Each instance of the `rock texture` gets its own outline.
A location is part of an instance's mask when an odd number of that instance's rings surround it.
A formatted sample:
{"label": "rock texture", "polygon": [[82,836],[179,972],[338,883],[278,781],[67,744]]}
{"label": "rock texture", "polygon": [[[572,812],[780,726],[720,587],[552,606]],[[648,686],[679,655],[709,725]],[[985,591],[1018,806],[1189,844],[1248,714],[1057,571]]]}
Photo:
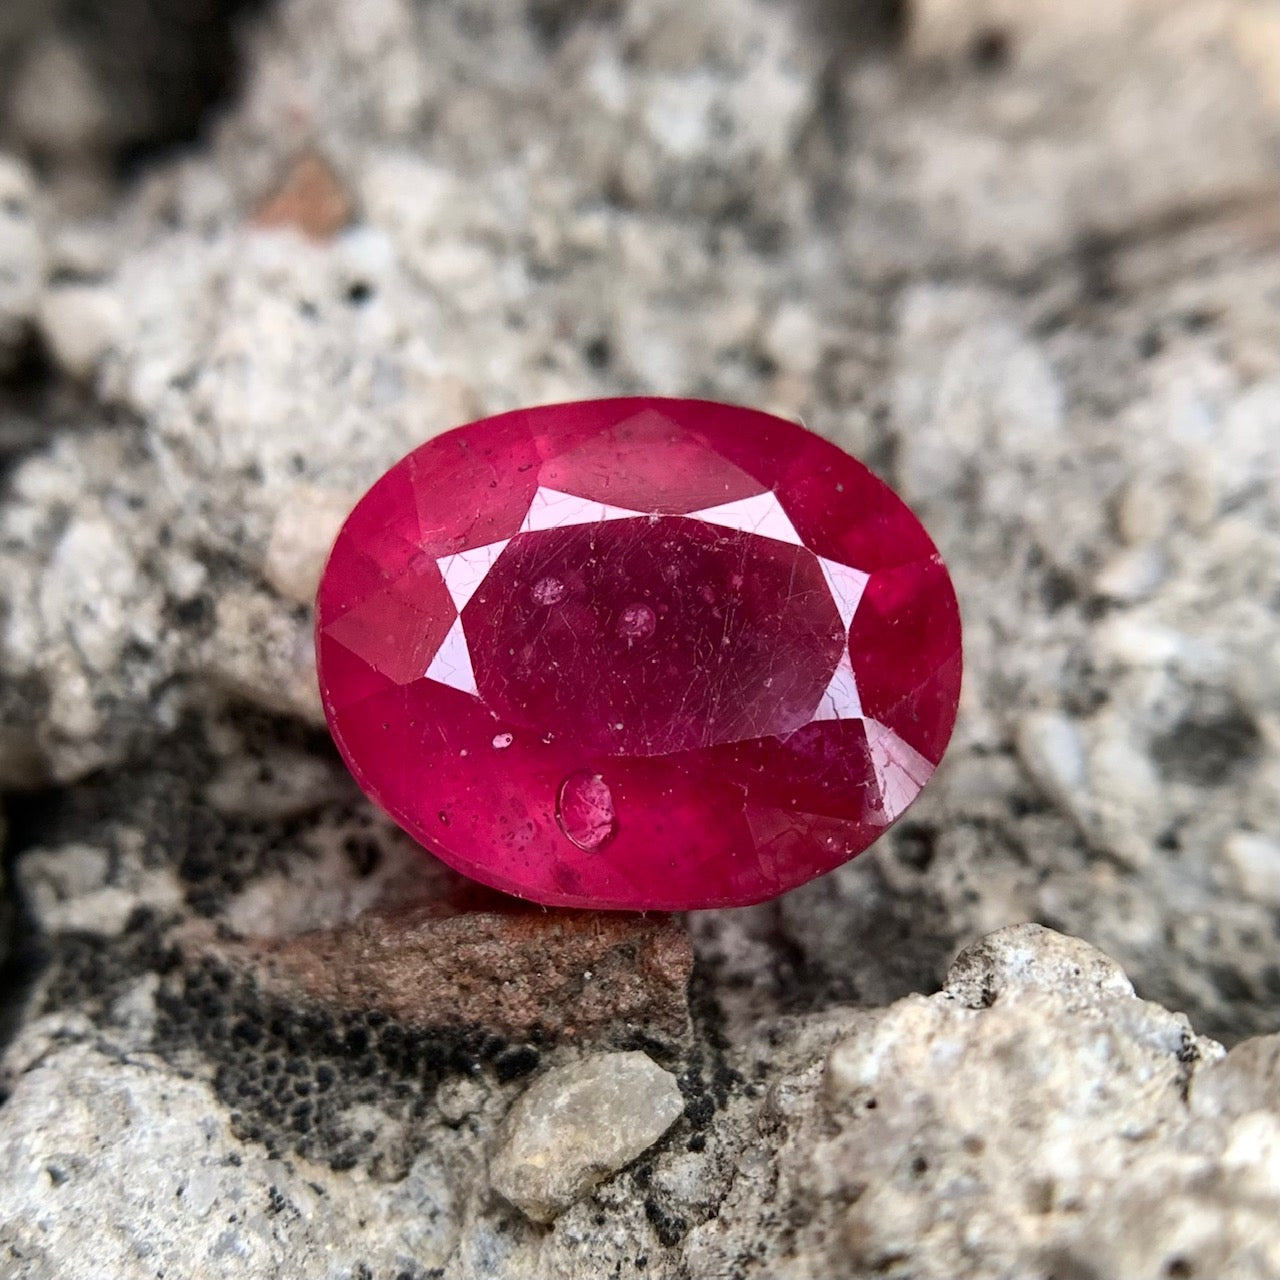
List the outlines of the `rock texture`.
{"label": "rock texture", "polygon": [[[1220,1044],[1195,1036],[1185,1018],[1136,998],[1118,966],[1084,944],[1027,924],[1002,930],[961,953],[937,996],[913,996],[857,1019],[822,1062],[772,1087],[757,1122],[780,1141],[776,1158],[743,1171],[716,1219],[695,1230],[685,1250],[691,1274],[850,1275],[969,1277],[1006,1275],[1163,1277],[1273,1274],[1280,1258],[1273,1222],[1280,1207],[1279,1112],[1273,1085],[1280,1036],[1245,1041],[1224,1057]],[[730,1225],[755,1215],[765,1223],[763,1255],[741,1248]]]}
{"label": "rock texture", "polygon": [[517,909],[496,895],[473,893],[444,913],[435,902],[426,907],[367,912],[349,925],[280,942],[258,943],[237,949],[214,943],[209,951],[257,972],[263,985],[293,999],[306,999],[343,1009],[378,1009],[404,1022],[440,1025],[478,1024],[504,1035],[651,1037],[675,1043],[689,1038],[687,994],[693,959],[686,929],[670,918]]}
{"label": "rock texture", "polygon": [[[844,6],[809,0],[416,3],[406,0],[86,6],[17,0],[0,8],[0,741],[14,945],[0,1010],[0,1269],[19,1277],[176,1274],[382,1276],[1271,1276],[1278,1273],[1275,908],[1280,898],[1280,165],[1280,16],[1271,0],[988,1]],[[364,486],[431,432],[520,403],[629,391],[720,396],[795,415],[871,463],[910,500],[944,550],[961,596],[969,664],[959,730],[946,764],[907,821],[863,859],[775,903],[689,919],[693,966],[678,922],[587,923],[456,911],[458,886],[360,801],[319,729],[308,602],[332,529]],[[489,1162],[528,1082],[606,1052],[643,1053],[677,1080],[684,1111],[657,1142],[539,1226],[492,1190]],[[237,79],[186,152],[157,152]],[[463,956],[486,981],[460,989]]]}

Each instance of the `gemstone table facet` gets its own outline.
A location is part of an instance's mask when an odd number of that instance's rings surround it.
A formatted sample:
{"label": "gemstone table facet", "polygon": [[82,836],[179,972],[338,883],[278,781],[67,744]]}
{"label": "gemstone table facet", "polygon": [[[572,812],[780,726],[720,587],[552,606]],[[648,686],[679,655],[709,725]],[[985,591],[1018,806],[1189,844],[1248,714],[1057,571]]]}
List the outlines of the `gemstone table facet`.
{"label": "gemstone table facet", "polygon": [[335,543],[317,595],[317,659],[324,708],[336,742],[361,788],[423,845],[466,875],[518,896],[551,905],[624,909],[679,909],[741,905],[767,899],[840,865],[870,845],[913,801],[941,758],[954,723],[961,679],[960,618],[950,579],[928,535],[906,506],[861,464],[801,426],[751,409],[691,400],[628,398],[523,409],[464,426],[422,445],[383,476],[358,504]]}

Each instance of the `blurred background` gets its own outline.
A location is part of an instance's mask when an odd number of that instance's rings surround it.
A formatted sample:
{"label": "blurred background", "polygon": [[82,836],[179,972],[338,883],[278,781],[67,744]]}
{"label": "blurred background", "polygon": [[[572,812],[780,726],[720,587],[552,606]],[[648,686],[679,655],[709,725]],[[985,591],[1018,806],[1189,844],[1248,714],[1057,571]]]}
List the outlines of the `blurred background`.
{"label": "blurred background", "polygon": [[[1100,946],[1154,999],[1229,1044],[1280,1026],[1280,12],[1267,0],[143,0],[4,0],[0,7],[0,787],[5,847],[3,1036],[112,1034],[169,1073],[194,1072],[271,1152],[400,1178],[437,1126],[375,1092],[400,1127],[396,1160],[383,1121],[301,1135],[242,1062],[273,1054],[343,1064],[346,1050],[317,1029],[291,1041],[225,973],[237,946],[276,946],[439,888],[433,870],[354,793],[327,741],[314,683],[308,611],[324,553],[346,509],[391,462],[436,431],[520,404],[642,391],[737,400],[801,419],[877,469],[919,512],[953,570],[966,626],[966,692],[951,754],[921,801],[873,853],[771,905],[690,918],[699,1070],[781,1071],[835,1011],[936,991],[955,950],[992,929],[1032,920]],[[720,1201],[671,1191],[646,1221],[709,1222]],[[378,1061],[398,1088],[421,1078],[421,1060],[399,1049]],[[226,1049],[237,1017],[266,1040]],[[911,1275],[960,1274],[918,1252]],[[441,1191],[417,1196],[458,1228]],[[104,1059],[89,1074],[107,1090],[117,1069]],[[80,1143],[105,1124],[89,1105]]]}

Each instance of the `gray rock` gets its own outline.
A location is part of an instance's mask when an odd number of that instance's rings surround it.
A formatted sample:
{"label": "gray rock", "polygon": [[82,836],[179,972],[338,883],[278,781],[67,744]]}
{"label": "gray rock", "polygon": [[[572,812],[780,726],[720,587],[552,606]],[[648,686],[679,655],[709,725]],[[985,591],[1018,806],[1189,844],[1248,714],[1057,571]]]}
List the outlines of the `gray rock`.
{"label": "gray rock", "polygon": [[1280,1092],[1280,1036],[1272,1035],[1244,1041],[1231,1050],[1213,1070],[1197,1076],[1191,1095],[1191,1106],[1194,1113],[1220,1118],[1238,1119],[1255,1113],[1276,1111]]}
{"label": "gray rock", "polygon": [[89,381],[95,373],[101,360],[111,348],[117,331],[123,320],[121,302],[109,289],[93,284],[59,285],[46,291],[40,303],[39,319],[40,331],[56,363],[72,379],[82,382]]}
{"label": "gray rock", "polygon": [[[206,1083],[165,1073],[146,1055],[67,1042],[64,1034],[22,1077],[6,1103],[0,1153],[6,1189],[0,1224],[8,1276],[18,1280],[55,1276],[76,1280],[105,1275],[131,1280],[190,1269],[188,1259],[199,1257],[201,1273],[213,1277],[299,1273],[335,1280],[357,1277],[366,1258],[381,1271],[441,1264],[454,1242],[444,1222],[448,1182],[438,1160],[422,1160],[392,1187],[317,1182],[310,1170],[243,1148]],[[382,1245],[371,1247],[366,1223],[377,1217],[394,1224]]]}
{"label": "gray rock", "polygon": [[1064,1001],[1078,995],[1089,1000],[1102,996],[1131,997],[1134,993],[1132,984],[1116,962],[1078,939],[1063,936],[1034,923],[1005,927],[961,951],[948,972],[944,991],[974,1009],[989,1007],[1006,994],[1038,988],[1053,992]]}
{"label": "gray rock", "polygon": [[506,1121],[501,1144],[490,1161],[490,1181],[496,1191],[534,1220],[547,1223],[599,1183],[649,1149],[681,1115],[685,1105],[675,1078],[640,1051],[595,1055],[553,1070],[537,1080],[516,1103]]}
{"label": "gray rock", "polygon": [[120,934],[135,911],[141,909],[167,914],[182,906],[182,888],[170,868],[145,868],[137,847],[120,849],[113,857],[105,849],[73,842],[55,849],[29,848],[18,867],[17,887],[44,929],[54,932],[80,932],[110,936]]}
{"label": "gray rock", "polygon": [[[1068,11],[1050,1],[972,5],[956,0],[920,0],[910,11],[905,67],[895,76],[878,66],[851,76],[853,99],[872,121],[847,223],[850,249],[869,272],[912,275],[948,267],[1027,277],[1070,255],[1080,236],[1121,237],[1192,209],[1212,209],[1237,200],[1265,202],[1274,181],[1274,56],[1259,52],[1275,36],[1272,14],[1241,6],[1097,0]],[[1197,67],[1194,88],[1188,87],[1182,73],[1189,64]],[[1088,59],[1071,55],[1088,47]]]}
{"label": "gray rock", "polygon": [[[944,992],[929,998],[913,996],[864,1019],[830,1051],[824,1069],[796,1075],[776,1158],[745,1167],[716,1217],[693,1232],[684,1255],[694,1273],[793,1276],[864,1274],[953,1277],[1082,1275],[1270,1274],[1280,1243],[1274,1224],[1280,1196],[1272,1154],[1280,1120],[1274,1089],[1275,1037],[1247,1042],[1224,1059],[1220,1045],[1194,1036],[1185,1019],[1136,998],[1115,963],[1078,941],[1029,925],[994,933],[958,957]],[[728,1223],[770,1213],[801,1224],[792,1236],[769,1236],[762,1252],[750,1257]],[[756,1122],[769,1133],[769,1107]],[[1130,1225],[1140,1213],[1149,1229]]]}

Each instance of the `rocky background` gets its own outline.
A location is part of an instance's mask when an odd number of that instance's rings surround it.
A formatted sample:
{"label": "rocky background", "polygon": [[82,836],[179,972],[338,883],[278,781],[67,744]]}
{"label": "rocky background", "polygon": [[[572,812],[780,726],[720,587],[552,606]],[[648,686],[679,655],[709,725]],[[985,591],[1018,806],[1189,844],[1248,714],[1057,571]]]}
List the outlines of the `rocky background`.
{"label": "rocky background", "polygon": [[[387,0],[8,0],[0,9],[0,784],[7,827],[0,1005],[0,1277],[307,1277],[341,1280],[646,1277],[1167,1279],[1280,1276],[1280,119],[1280,9],[1270,0]],[[308,605],[329,537],[362,488],[430,432],[523,403],[634,391],[709,395],[795,415],[874,465],[921,513],[954,570],[967,630],[967,683],[956,743],[925,798],[873,853],[776,903],[682,920],[523,911],[434,867],[361,800],[326,741],[314,686]]]}

